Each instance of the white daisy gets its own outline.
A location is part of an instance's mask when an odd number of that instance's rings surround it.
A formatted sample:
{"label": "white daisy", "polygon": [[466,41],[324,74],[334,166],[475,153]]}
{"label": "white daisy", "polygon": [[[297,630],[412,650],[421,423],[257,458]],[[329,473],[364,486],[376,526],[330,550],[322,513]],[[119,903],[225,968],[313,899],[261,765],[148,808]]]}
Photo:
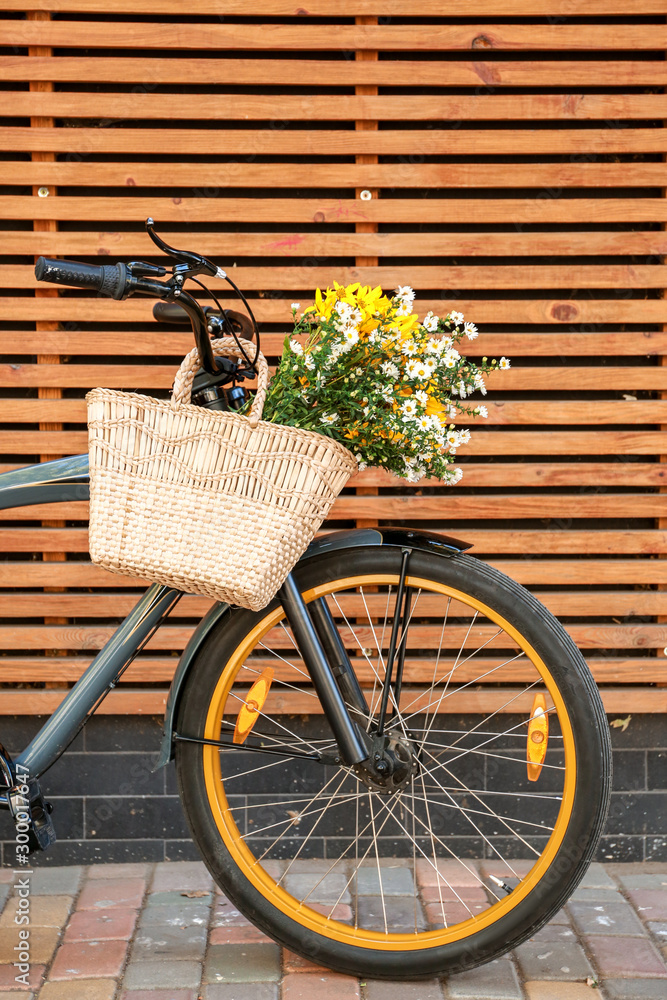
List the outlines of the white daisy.
{"label": "white daisy", "polygon": [[320,418],[320,422],[327,425],[331,425],[337,422],[340,416],[336,413],[333,414],[323,415]]}
{"label": "white daisy", "polygon": [[438,327],[439,318],[430,311],[429,311],[424,318],[422,324],[425,329],[430,332],[435,332]]}
{"label": "white daisy", "polygon": [[468,339],[473,340],[478,336],[478,330],[475,324],[467,321],[464,325],[464,331]]}
{"label": "white daisy", "polygon": [[295,340],[290,340],[290,347],[292,352],[298,355],[303,355],[303,346],[299,342]]}
{"label": "white daisy", "polygon": [[460,312],[456,311],[452,311],[449,315],[449,319],[457,326],[464,322],[464,315]]}
{"label": "white daisy", "polygon": [[502,369],[509,369],[510,367],[510,362],[507,358],[503,357],[500,360],[499,364],[499,368]]}

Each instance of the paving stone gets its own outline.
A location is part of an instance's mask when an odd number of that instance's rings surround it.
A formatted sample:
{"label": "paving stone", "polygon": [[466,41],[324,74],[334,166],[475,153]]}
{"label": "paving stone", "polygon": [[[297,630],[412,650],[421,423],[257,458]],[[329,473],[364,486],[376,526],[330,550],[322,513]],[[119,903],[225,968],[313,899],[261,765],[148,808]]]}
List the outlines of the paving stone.
{"label": "paving stone", "polygon": [[36,927],[20,928],[16,926],[0,929],[0,963],[12,963],[17,960],[19,953],[16,949],[22,946],[22,941],[19,937],[19,930],[28,930],[29,934],[28,941],[29,945],[28,950],[30,963],[48,963],[51,959],[56,947],[60,932],[58,928],[44,928]]}
{"label": "paving stone", "polygon": [[[73,905],[73,896],[55,895],[53,896],[44,896],[30,897],[30,927],[62,927],[65,923],[68,915]],[[10,901],[0,920],[0,927],[16,926],[15,921],[16,907]]]}
{"label": "paving stone", "polygon": [[663,979],[605,979],[602,984],[606,1000],[664,1000],[667,993],[667,985]]}
{"label": "paving stone", "polygon": [[128,940],[132,935],[137,919],[137,910],[118,907],[99,912],[95,910],[79,910],[73,914],[66,928],[64,938],[66,942],[78,941],[109,940],[113,939]]}
{"label": "paving stone", "polygon": [[416,867],[417,876],[420,886],[436,885],[441,882],[458,887],[463,886],[478,886],[484,881],[478,872],[476,863],[469,861],[462,862],[445,859],[437,860],[437,871],[432,863],[422,858],[417,860]]}
{"label": "paving stone", "polygon": [[[213,984],[205,985],[202,989],[202,1000],[278,1000],[279,986],[273,983],[241,983],[237,984]],[[151,1000],[147,995],[146,1000]],[[315,1000],[314,996],[309,999]]]}
{"label": "paving stone", "polygon": [[[396,982],[390,981],[368,980],[365,989],[366,1000],[442,1000],[443,992],[440,984],[436,979],[422,982]],[[335,994],[331,993],[332,1000]]]}
{"label": "paving stone", "polygon": [[66,982],[47,982],[42,988],[39,995],[40,1000],[113,1000],[117,986],[115,979],[88,979],[86,980],[74,980]]}
{"label": "paving stone", "polygon": [[[22,997],[28,990],[16,981],[15,977],[19,974],[19,970],[12,965],[0,964],[0,990],[20,990],[12,995],[16,998]],[[39,987],[42,981],[45,969],[45,965],[39,965],[35,963],[30,965],[28,976],[28,985],[34,989]]]}
{"label": "paving stone", "polygon": [[0,990],[0,1000],[33,1000],[37,996],[32,992],[27,992],[27,990],[21,990],[21,992]]}
{"label": "paving stone", "polygon": [[581,888],[580,886],[570,898],[569,902],[581,902],[586,903],[593,902],[610,903],[622,901],[624,898],[618,889],[600,888]]}
{"label": "paving stone", "polygon": [[615,889],[616,885],[614,881],[606,871],[603,865],[599,863],[592,863],[589,867],[583,879],[580,884],[580,888],[606,888]]}
{"label": "paving stone", "polygon": [[5,903],[9,896],[10,891],[10,887],[9,883],[0,884],[0,910],[4,907]]}
{"label": "paving stone", "polygon": [[136,990],[151,990],[162,989],[171,990],[198,987],[201,977],[201,963],[194,961],[168,960],[161,959],[148,961],[130,962],[126,969],[123,981],[124,988],[129,991]]}
{"label": "paving stone", "polygon": [[576,902],[569,905],[569,911],[578,930],[581,934],[636,935],[641,937],[644,933],[644,927],[632,908],[626,903],[621,901],[608,903],[600,902],[592,902],[588,903]]}
{"label": "paving stone", "polygon": [[76,895],[83,876],[83,869],[79,866],[44,868],[36,870],[29,876],[30,880],[30,895]]}
{"label": "paving stone", "polygon": [[131,953],[131,962],[151,960],[164,956],[169,959],[181,959],[202,960],[206,946],[207,935],[205,927],[173,928],[158,927],[152,928],[150,934],[145,930],[135,937]]}
{"label": "paving stone", "polygon": [[217,927],[212,929],[209,936],[209,941],[211,945],[220,944],[242,944],[270,942],[270,938],[249,922],[246,926],[239,926]]}
{"label": "paving stone", "polygon": [[626,890],[645,889],[661,889],[667,892],[667,872],[650,874],[639,871],[637,874],[629,874],[619,875],[618,879],[621,884]]}
{"label": "paving stone", "polygon": [[125,960],[127,945],[125,941],[112,940],[102,942],[94,941],[67,943],[62,944],[58,951],[49,975],[49,980],[66,980],[78,978],[107,978],[119,976]]}
{"label": "paving stone", "polygon": [[243,926],[250,923],[244,915],[230,902],[223,897],[217,897],[212,918],[212,927]]}
{"label": "paving stone", "polygon": [[[183,908],[210,907],[213,901],[214,895],[211,890],[204,896],[192,896],[184,895],[184,892],[188,892],[192,890],[171,890],[162,892],[151,892],[147,897],[145,904],[145,908],[150,908],[167,906]],[[207,891],[205,890],[193,890],[196,891]]]}
{"label": "paving stone", "polygon": [[77,902],[77,910],[94,909],[105,909],[118,907],[125,908],[136,908],[141,905],[146,883],[144,879],[120,879],[98,880],[86,883]]}
{"label": "paving stone", "polygon": [[147,878],[152,867],[149,863],[106,863],[108,864],[90,865],[87,870],[87,879],[91,880],[106,879]]}
{"label": "paving stone", "polygon": [[446,981],[446,995],[453,1000],[478,1000],[481,996],[486,1000],[522,1000],[522,991],[513,965],[508,959],[498,959],[474,969],[449,977]]}
{"label": "paving stone", "polygon": [[[282,1000],[357,1000],[360,996],[360,989],[358,980],[353,977],[329,972],[325,974],[307,974],[295,973],[286,975],[283,980],[282,989]],[[372,984],[368,982],[366,993],[367,1000],[380,1000],[369,991]],[[411,994],[404,990],[401,995],[402,1000],[412,1000]],[[424,991],[419,1000],[431,1000],[431,995]],[[437,993],[437,1000],[442,1000],[441,994]],[[389,1000],[384,994],[382,1000]],[[401,984],[405,987],[411,984]],[[435,993],[432,1000],[436,1000]]]}
{"label": "paving stone", "polygon": [[281,948],[272,942],[268,943],[236,945],[214,945],[210,947],[207,955],[203,978],[205,983],[230,982],[255,982],[278,981],[280,977],[280,964]]}
{"label": "paving stone", "polygon": [[667,890],[653,889],[638,889],[628,891],[628,898],[643,920],[660,921],[667,921]]}
{"label": "paving stone", "polygon": [[360,895],[377,895],[381,893],[385,895],[405,895],[413,897],[415,893],[415,884],[412,872],[405,868],[383,866],[379,874],[376,868],[361,868],[358,872],[350,887],[354,893],[356,884],[356,892]]}
{"label": "paving stone", "polygon": [[667,967],[658,952],[648,940],[639,938],[588,936],[585,941],[591,951],[603,978],[628,977],[642,977],[663,976],[667,978]]}
{"label": "paving stone", "polygon": [[574,930],[568,926],[551,922],[539,931],[530,937],[528,941],[535,942],[545,943],[560,942],[572,942],[576,941],[576,936]]}
{"label": "paving stone", "polygon": [[122,994],[120,1000],[198,1000],[199,990],[195,989],[183,988],[185,989],[167,989],[125,990]]}
{"label": "paving stone", "polygon": [[[572,942],[560,942],[546,943],[526,942],[515,950],[523,977],[528,980],[572,980],[585,979],[594,973],[580,945]],[[615,943],[619,938],[608,938]]]}
{"label": "paving stone", "polygon": [[528,1000],[593,1000],[597,997],[602,1000],[598,991],[592,989],[585,983],[542,981],[532,981],[525,984]]}
{"label": "paving stone", "polygon": [[648,930],[657,937],[659,941],[667,943],[667,922],[648,922],[647,925]]}
{"label": "paving stone", "polygon": [[317,964],[287,949],[283,949],[282,956],[282,967],[284,973],[316,973],[321,972],[326,973],[330,971],[325,967]]}
{"label": "paving stone", "polygon": [[[378,896],[360,898],[358,905],[358,920],[361,927],[374,930],[384,931],[386,926],[396,932],[414,932],[416,924],[418,930],[425,929],[430,907],[426,906],[427,915],[425,916],[419,903],[415,903],[414,897],[392,897],[384,901],[384,909],[382,898]],[[469,917],[470,913],[458,904],[448,904],[447,912],[450,917],[450,924]],[[439,926],[442,926],[442,909],[438,903],[436,907]]]}
{"label": "paving stone", "polygon": [[302,899],[309,903],[325,903],[350,902],[350,890],[348,886],[348,877],[343,873],[332,872],[323,878],[319,872],[290,874],[285,876],[283,884],[288,892],[292,893],[297,899]]}
{"label": "paving stone", "polygon": [[150,892],[157,892],[173,890],[198,890],[211,889],[214,881],[202,862],[164,862],[156,864],[154,876]]}
{"label": "paving stone", "polygon": [[191,906],[156,906],[152,907],[146,906],[141,912],[138,928],[142,930],[151,927],[207,927],[209,920],[210,907],[198,900],[199,905]]}

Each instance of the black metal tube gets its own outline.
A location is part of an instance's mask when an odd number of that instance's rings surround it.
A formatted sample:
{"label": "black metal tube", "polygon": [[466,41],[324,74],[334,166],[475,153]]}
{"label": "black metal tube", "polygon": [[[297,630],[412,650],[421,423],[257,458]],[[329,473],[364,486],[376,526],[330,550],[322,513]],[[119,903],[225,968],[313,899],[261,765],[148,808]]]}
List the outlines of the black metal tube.
{"label": "black metal tube", "polygon": [[407,563],[411,549],[403,549],[401,569],[396,601],[386,668],[379,714],[378,718],[377,735],[383,734],[392,680],[393,666],[396,652],[398,632],[401,620],[401,613],[407,569]]}
{"label": "black metal tube", "polygon": [[407,587],[405,591],[404,605],[402,619],[401,634],[399,644],[396,677],[394,685],[394,698],[396,709],[397,710],[400,704],[400,700],[407,642],[406,630],[410,618],[410,614],[412,599],[412,587]]}
{"label": "black metal tube", "polygon": [[84,721],[128,662],[132,660],[144,641],[168,613],[182,595],[179,591],[153,583],[122,623],[28,746],[16,759],[15,764],[22,764],[27,770],[31,779],[36,779],[54,763],[78,733]]}
{"label": "black metal tube", "polygon": [[348,712],[304,601],[294,578],[289,574],[278,594],[296,642],[337,742],[343,761],[350,766],[367,759],[369,755]]}
{"label": "black metal tube", "polygon": [[328,605],[324,598],[318,598],[308,604],[308,611],[340,690],[347,704],[367,719],[370,711],[364,695]]}

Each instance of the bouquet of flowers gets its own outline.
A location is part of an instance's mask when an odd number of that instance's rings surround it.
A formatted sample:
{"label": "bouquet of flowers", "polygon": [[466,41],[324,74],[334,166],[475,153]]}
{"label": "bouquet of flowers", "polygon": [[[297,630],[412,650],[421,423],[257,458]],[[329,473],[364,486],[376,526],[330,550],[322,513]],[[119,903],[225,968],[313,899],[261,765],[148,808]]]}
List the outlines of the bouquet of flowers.
{"label": "bouquet of flowers", "polygon": [[475,365],[459,353],[458,346],[462,338],[475,339],[478,329],[457,311],[440,318],[429,312],[421,322],[412,310],[415,294],[409,286],[400,286],[392,297],[358,283],[343,287],[334,282],[334,288],[316,292],[315,303],[298,316],[299,303],[292,304],[294,330],[286,338],[282,358],[270,384],[263,419],[315,431],[335,438],[354,453],[361,469],[371,466],[384,468],[413,483],[427,475],[453,485],[461,479],[461,470],[452,466],[458,447],[469,442],[471,431],[454,427],[462,415],[488,415],[485,406],[472,406],[465,401],[476,391],[486,395],[484,375],[497,368],[510,368],[507,358]]}

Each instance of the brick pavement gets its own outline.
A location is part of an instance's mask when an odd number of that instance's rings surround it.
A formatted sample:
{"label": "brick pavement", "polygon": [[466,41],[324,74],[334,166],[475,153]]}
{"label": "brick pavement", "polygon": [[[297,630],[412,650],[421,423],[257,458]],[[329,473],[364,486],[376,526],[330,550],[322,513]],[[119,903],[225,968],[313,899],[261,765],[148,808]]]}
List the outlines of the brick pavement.
{"label": "brick pavement", "polygon": [[[508,956],[475,970],[443,979],[416,983],[363,981],[318,967],[273,943],[247,921],[213,885],[202,864],[185,862],[158,864],[113,864],[87,867],[35,868],[30,877],[30,964],[26,985],[15,982],[14,960],[17,941],[15,878],[12,870],[0,870],[0,1000],[228,1000],[596,1000],[667,1000],[667,864],[594,864],[579,890],[551,923]],[[395,892],[401,893],[399,870]]]}

